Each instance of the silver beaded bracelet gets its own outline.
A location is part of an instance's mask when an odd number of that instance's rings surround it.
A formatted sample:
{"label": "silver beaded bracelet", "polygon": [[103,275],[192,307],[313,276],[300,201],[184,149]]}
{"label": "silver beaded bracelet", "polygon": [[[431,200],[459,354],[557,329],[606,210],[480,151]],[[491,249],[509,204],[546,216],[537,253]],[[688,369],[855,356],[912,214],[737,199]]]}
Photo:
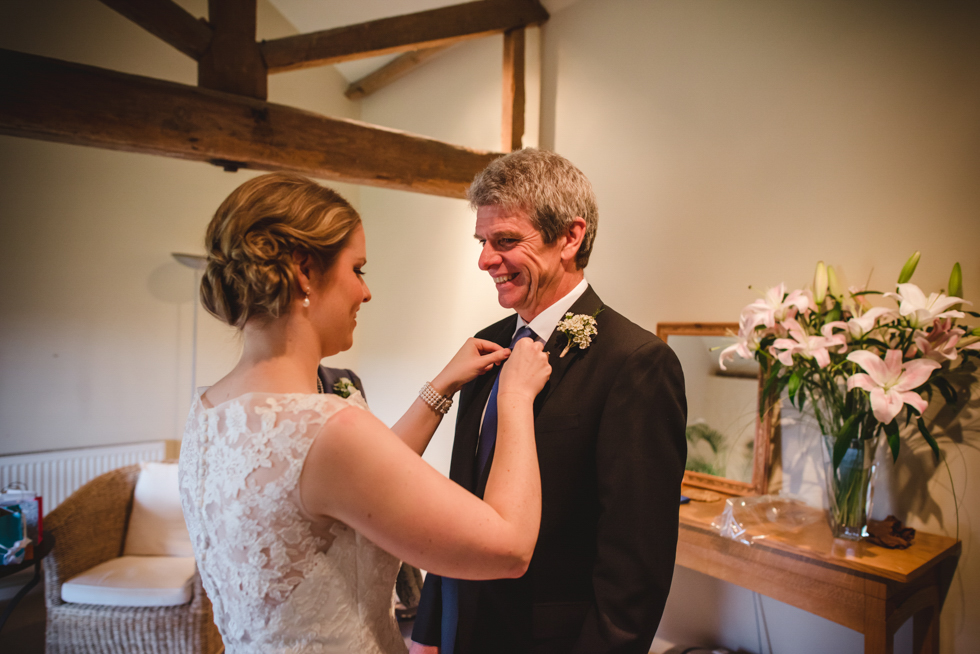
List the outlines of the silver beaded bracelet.
{"label": "silver beaded bracelet", "polygon": [[420,398],[433,410],[443,415],[447,414],[454,401],[449,397],[442,395],[432,387],[429,382],[425,382],[419,393]]}

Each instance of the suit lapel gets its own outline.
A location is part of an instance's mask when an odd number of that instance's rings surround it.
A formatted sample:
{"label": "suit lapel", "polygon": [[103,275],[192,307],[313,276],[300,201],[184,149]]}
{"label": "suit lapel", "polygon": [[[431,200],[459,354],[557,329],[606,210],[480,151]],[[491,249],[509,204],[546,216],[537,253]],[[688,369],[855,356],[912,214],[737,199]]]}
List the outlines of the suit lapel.
{"label": "suit lapel", "polygon": [[[575,361],[588,354],[588,350],[582,350],[573,346],[564,357],[560,356],[567,343],[567,336],[555,329],[552,333],[545,347],[545,351],[549,353],[549,363],[552,368],[552,372],[547,383],[535,400],[534,413],[537,417],[544,404],[560,383],[566,372]],[[589,284],[584,294],[568,310],[573,314],[580,314],[593,315],[603,306],[602,302]],[[602,334],[596,334],[593,338],[600,338]]]}

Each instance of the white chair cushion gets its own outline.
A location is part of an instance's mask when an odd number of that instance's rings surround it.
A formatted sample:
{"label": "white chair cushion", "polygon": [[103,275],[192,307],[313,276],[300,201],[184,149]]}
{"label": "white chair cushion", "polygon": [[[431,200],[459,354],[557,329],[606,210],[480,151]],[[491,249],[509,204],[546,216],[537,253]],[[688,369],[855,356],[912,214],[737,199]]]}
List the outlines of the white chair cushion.
{"label": "white chair cushion", "polygon": [[192,557],[193,551],[181,508],[178,483],[178,467],[177,463],[144,462],[135,487],[132,511],[129,520],[123,555],[142,556],[163,556]]}
{"label": "white chair cushion", "polygon": [[154,607],[174,606],[188,603],[192,599],[195,562],[194,557],[138,556],[123,556],[103,563],[65,582],[62,586],[61,597],[64,602],[113,606]]}

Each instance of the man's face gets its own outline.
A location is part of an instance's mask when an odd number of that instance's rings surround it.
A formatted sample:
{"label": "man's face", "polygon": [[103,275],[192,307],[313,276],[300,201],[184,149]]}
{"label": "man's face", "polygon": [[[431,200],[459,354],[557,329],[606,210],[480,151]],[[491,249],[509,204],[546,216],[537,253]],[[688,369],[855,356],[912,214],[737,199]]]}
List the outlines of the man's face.
{"label": "man's face", "polygon": [[544,243],[542,236],[535,228],[526,214],[519,210],[506,210],[496,206],[478,207],[475,234],[475,238],[483,245],[479,260],[480,269],[488,272],[493,279],[498,293],[498,301],[502,307],[516,310],[523,319],[528,322],[560,297],[557,293],[566,272],[562,264],[561,252],[566,239],[560,237],[550,245]]}

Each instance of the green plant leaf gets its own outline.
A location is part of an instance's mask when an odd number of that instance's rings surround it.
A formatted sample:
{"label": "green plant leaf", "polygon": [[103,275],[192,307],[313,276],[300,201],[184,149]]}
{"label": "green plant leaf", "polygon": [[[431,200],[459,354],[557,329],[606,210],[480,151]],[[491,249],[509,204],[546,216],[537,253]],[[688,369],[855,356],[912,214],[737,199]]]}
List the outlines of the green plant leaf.
{"label": "green plant leaf", "polygon": [[850,294],[854,297],[858,297],[866,295],[883,295],[883,291],[871,290],[863,290],[865,291],[860,291]]}
{"label": "green plant leaf", "polygon": [[893,457],[893,462],[897,460],[899,453],[900,446],[899,427],[896,421],[893,419],[892,421],[884,425],[883,425]]}
{"label": "green plant leaf", "polygon": [[787,390],[791,403],[795,403],[796,396],[802,383],[802,376],[799,370],[794,370],[789,379]]}
{"label": "green plant leaf", "polygon": [[833,454],[833,470],[836,472],[847,451],[850,446],[851,441],[852,440],[841,434],[834,443]]}
{"label": "green plant leaf", "polygon": [[927,429],[923,418],[920,415],[917,420],[917,426],[920,433],[932,449],[937,465],[941,458],[939,445]]}

